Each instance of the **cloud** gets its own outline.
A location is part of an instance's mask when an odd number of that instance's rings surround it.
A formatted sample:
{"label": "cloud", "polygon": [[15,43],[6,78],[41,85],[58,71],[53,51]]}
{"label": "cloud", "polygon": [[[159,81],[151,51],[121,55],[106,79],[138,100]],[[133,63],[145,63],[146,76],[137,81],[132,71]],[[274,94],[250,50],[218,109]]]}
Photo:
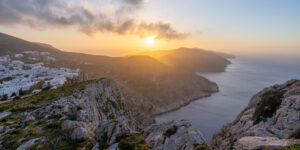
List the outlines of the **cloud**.
{"label": "cloud", "polygon": [[[108,32],[122,35],[127,34],[133,34],[142,37],[150,35],[156,35],[156,38],[168,40],[185,38],[188,34],[180,32],[174,29],[170,23],[160,21],[156,22],[142,22],[132,17],[136,11],[140,10],[147,0],[114,0],[118,7],[110,11],[109,15],[105,10],[96,11],[86,0],[77,5],[72,2],[67,2],[60,0],[0,0],[0,25],[8,26],[21,24],[36,28],[45,28],[51,26],[60,27],[77,26],[79,31],[89,35],[92,35],[99,32]],[[108,5],[112,8],[113,3]]]}

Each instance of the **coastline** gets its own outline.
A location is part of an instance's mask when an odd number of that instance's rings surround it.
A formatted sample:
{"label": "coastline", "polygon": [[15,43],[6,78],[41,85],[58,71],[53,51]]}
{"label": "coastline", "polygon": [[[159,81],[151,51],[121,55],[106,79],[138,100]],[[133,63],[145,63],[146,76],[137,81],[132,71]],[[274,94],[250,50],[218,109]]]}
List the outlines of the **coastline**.
{"label": "coastline", "polygon": [[[201,76],[205,78],[211,82],[215,83],[217,87],[217,91],[209,93],[207,93],[201,96],[199,96],[195,98],[191,98],[187,100],[187,101],[180,105],[176,106],[172,108],[166,108],[166,110],[161,112],[154,113],[150,116],[154,119],[152,120],[156,120],[154,118],[160,115],[161,115],[174,111],[181,109],[181,108],[186,106],[190,104],[190,103],[194,101],[203,99],[204,98],[212,96],[212,94],[218,93],[219,92],[219,88],[218,84],[213,81],[211,81],[205,77],[201,75],[203,74],[201,73],[211,73],[209,72],[196,72],[195,74],[199,76]],[[229,67],[228,66],[233,64],[231,60],[237,58],[237,56],[233,56],[235,57],[226,58],[230,63],[226,65],[226,66],[223,71],[217,72],[218,73],[223,73],[227,71],[225,70]]]}
{"label": "coastline", "polygon": [[213,94],[219,92],[219,88],[218,86],[218,90],[214,92],[210,93],[208,93],[204,95],[194,98],[192,98],[188,100],[182,104],[177,106],[177,107],[166,109],[165,111],[152,114],[151,117],[155,120],[154,118],[157,116],[161,115],[174,111],[181,109],[181,108],[186,106],[190,104],[192,102],[197,100],[201,100],[203,98],[209,97]]}

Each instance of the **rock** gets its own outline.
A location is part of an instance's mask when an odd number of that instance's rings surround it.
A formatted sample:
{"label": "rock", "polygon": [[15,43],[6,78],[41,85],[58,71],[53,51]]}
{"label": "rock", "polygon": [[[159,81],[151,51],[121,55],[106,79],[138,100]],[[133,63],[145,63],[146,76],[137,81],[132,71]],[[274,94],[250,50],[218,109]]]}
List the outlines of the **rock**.
{"label": "rock", "polygon": [[73,131],[71,135],[71,139],[75,141],[83,141],[89,138],[88,130],[87,129],[82,127],[79,127],[77,128]]}
{"label": "rock", "polygon": [[31,120],[35,120],[35,117],[32,115],[27,115],[24,120],[24,122],[30,121]]}
{"label": "rock", "polygon": [[36,139],[32,139],[26,142],[18,147],[17,150],[27,150],[25,149],[33,145],[39,140],[42,138],[34,138]]}
{"label": "rock", "polygon": [[1,112],[0,115],[0,119],[4,118],[10,115],[12,113],[8,111],[3,111],[5,112]]}
{"label": "rock", "polygon": [[120,150],[119,147],[119,143],[115,143],[117,144],[114,144],[111,146],[106,149],[108,150]]}
{"label": "rock", "polygon": [[177,121],[172,121],[160,124],[156,124],[152,125],[144,130],[143,134],[146,138],[146,142],[151,148],[159,150],[180,150],[182,149],[187,150],[191,150],[200,145],[204,145],[205,146],[207,145],[200,132],[192,128],[190,123],[187,122],[182,120],[181,121],[175,120]]}
{"label": "rock", "polygon": [[4,127],[0,125],[0,133],[2,133],[4,129]]}
{"label": "rock", "polygon": [[100,150],[99,147],[99,143],[97,143],[93,146],[92,150]]}
{"label": "rock", "polygon": [[[273,138],[278,138],[279,142],[280,141],[278,146],[286,146],[281,141],[289,140],[295,137],[300,127],[300,110],[298,109],[300,106],[300,81],[296,80],[291,80],[281,85],[276,85],[265,89],[253,96],[248,105],[237,117],[233,122],[225,125],[218,132],[214,134],[211,140],[211,146],[217,149],[231,149],[235,145],[242,145],[246,143],[245,139],[249,139],[253,140],[251,147],[255,147],[255,139],[265,139],[274,141],[278,142]],[[260,146],[264,143],[258,141],[256,146]],[[256,138],[249,138],[249,136],[254,137]],[[251,142],[250,140],[247,142]],[[235,142],[239,141],[239,143]]]}
{"label": "rock", "polygon": [[289,140],[285,139],[279,139],[275,137],[259,137],[255,136],[251,137],[247,136],[245,137],[243,137],[237,141],[234,145],[234,149],[239,150],[250,150],[261,149],[265,149],[270,148],[268,149],[274,148],[272,149],[285,147],[289,146]]}
{"label": "rock", "polygon": [[61,125],[61,129],[65,130],[69,130],[77,127],[87,127],[87,124],[86,126],[85,122],[78,121],[66,120],[64,121],[63,121]]}
{"label": "rock", "polygon": [[117,120],[115,120],[104,122],[101,124],[99,126],[96,131],[96,136],[99,141],[102,142],[108,143],[109,145],[113,144],[117,142],[118,137],[120,137],[123,135],[128,134],[135,131],[136,130],[133,130],[129,127],[131,126],[126,118],[123,118],[121,117]]}

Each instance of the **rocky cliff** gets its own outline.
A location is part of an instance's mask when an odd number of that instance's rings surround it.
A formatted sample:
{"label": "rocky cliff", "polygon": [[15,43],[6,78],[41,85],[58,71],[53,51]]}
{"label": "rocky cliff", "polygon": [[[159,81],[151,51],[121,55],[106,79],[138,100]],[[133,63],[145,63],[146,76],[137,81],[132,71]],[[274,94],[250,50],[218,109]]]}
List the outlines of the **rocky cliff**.
{"label": "rocky cliff", "polygon": [[300,81],[296,80],[291,80],[283,84],[270,87],[263,90],[254,96],[250,101],[248,105],[237,117],[234,122],[224,125],[221,130],[214,135],[211,141],[211,146],[217,149],[222,149],[226,150],[233,149],[242,150],[265,149],[281,149],[285,148],[290,149],[294,149],[299,148],[300,140],[299,142],[300,134]]}
{"label": "rocky cliff", "polygon": [[156,124],[144,129],[142,129],[132,116],[132,112],[130,111],[125,103],[123,96],[112,79],[102,79],[101,80],[78,83],[70,85],[66,85],[57,89],[43,91],[35,95],[20,98],[20,99],[0,104],[0,111],[2,111],[0,117],[0,149],[16,149],[20,150],[31,149],[87,149],[100,150],[104,149],[115,150],[137,150],[141,149],[145,150],[150,149],[166,150],[181,149],[191,150],[195,148],[203,148],[207,147],[199,132],[192,128],[190,124],[184,121],[174,121],[158,125]]}

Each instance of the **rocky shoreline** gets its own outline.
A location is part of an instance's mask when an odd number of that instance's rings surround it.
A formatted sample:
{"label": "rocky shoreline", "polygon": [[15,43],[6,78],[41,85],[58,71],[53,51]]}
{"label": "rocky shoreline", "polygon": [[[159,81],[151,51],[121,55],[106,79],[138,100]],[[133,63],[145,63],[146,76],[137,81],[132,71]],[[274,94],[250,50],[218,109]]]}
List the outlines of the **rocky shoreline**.
{"label": "rocky shoreline", "polygon": [[250,150],[259,149],[281,149],[300,148],[300,84],[300,80],[290,80],[283,84],[279,85],[275,85],[264,89],[252,97],[248,105],[236,118],[232,123],[225,124],[212,138],[210,145],[216,149],[223,149],[227,150],[232,149]]}
{"label": "rocky shoreline", "polygon": [[[161,112],[155,113],[151,116],[154,118],[157,116],[161,115],[174,111],[181,109],[181,108],[186,106],[190,104],[192,102],[197,100],[201,100],[203,98],[211,96],[213,93],[211,94],[207,93],[206,95],[201,96],[197,98],[189,99],[189,101],[182,103],[184,104],[179,104],[179,105],[173,108],[170,108],[163,111]],[[215,93],[218,92],[217,90]]]}

